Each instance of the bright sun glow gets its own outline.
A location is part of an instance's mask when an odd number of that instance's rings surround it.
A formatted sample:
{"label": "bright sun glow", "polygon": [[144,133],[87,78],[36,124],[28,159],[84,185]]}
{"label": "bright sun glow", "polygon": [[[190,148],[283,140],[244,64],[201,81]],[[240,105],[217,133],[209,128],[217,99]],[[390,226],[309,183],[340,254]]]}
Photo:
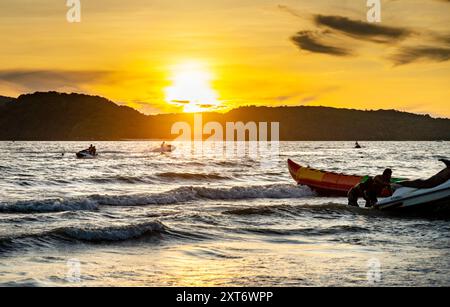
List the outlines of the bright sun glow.
{"label": "bright sun glow", "polygon": [[165,89],[166,102],[180,106],[184,106],[184,112],[200,112],[216,108],[220,103],[218,100],[218,95],[211,85],[212,75],[206,67],[202,63],[196,62],[189,62],[174,66],[171,70],[172,74],[171,79],[172,85]]}

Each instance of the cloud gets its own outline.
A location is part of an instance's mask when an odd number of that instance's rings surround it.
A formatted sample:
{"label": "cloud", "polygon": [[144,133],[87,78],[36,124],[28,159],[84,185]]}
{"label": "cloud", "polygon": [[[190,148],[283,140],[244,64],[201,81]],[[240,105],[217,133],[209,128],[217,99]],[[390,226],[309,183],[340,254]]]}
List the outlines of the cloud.
{"label": "cloud", "polygon": [[217,107],[216,105],[208,104],[203,104],[199,105],[199,107],[205,109],[209,109]]}
{"label": "cloud", "polygon": [[172,103],[181,104],[188,104],[191,102],[188,100],[171,100]]}
{"label": "cloud", "polygon": [[319,98],[316,96],[308,96],[303,98],[302,98],[300,102],[300,104],[308,104],[308,103],[316,101]]}
{"label": "cloud", "polygon": [[394,55],[391,59],[396,65],[402,65],[412,63],[417,61],[424,60],[438,62],[442,62],[450,60],[450,48],[432,47],[425,47],[406,47],[402,48],[398,54]]}
{"label": "cloud", "polygon": [[372,23],[364,22],[350,19],[346,17],[338,16],[334,16],[316,15],[314,18],[316,25],[328,27],[328,28],[339,31],[349,36],[380,43],[385,43],[403,39],[410,35],[411,31],[405,28],[393,27],[377,25]]}
{"label": "cloud", "polygon": [[[317,33],[310,31],[301,31],[291,38],[291,39],[300,49],[308,51],[315,53],[327,54],[337,56],[346,56],[351,55],[351,51],[346,49],[334,46],[324,44],[319,41],[317,37]],[[319,34],[323,34],[326,32],[322,32]]]}
{"label": "cloud", "polygon": [[438,35],[440,34],[436,35],[435,36],[437,41],[440,43],[450,46],[450,34],[442,35]]}
{"label": "cloud", "polygon": [[53,90],[63,88],[70,88],[79,90],[81,85],[86,84],[103,79],[111,74],[111,72],[103,71],[68,71],[46,70],[0,70],[0,82],[5,82],[14,84],[23,87],[28,90]]}
{"label": "cloud", "polygon": [[304,17],[297,11],[293,9],[288,6],[284,5],[278,5],[278,9],[292,15],[292,16],[302,18]]}

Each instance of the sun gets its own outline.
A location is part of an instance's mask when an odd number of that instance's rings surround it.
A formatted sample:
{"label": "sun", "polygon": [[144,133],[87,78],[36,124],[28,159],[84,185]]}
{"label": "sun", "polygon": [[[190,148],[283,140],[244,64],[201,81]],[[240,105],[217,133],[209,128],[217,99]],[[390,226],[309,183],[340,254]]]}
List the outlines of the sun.
{"label": "sun", "polygon": [[171,85],[165,89],[165,98],[168,103],[179,106],[183,106],[184,112],[201,112],[217,108],[220,104],[217,92],[212,88],[211,84],[213,77],[207,66],[200,62],[191,61],[176,65],[171,68]]}

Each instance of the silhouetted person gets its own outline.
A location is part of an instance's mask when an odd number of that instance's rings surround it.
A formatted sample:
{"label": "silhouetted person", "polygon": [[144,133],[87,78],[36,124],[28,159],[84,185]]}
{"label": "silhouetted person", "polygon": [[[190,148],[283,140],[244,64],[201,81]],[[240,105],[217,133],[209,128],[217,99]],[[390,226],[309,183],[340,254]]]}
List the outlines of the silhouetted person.
{"label": "silhouetted person", "polygon": [[358,184],[349,191],[348,196],[348,205],[356,207],[359,207],[358,203],[358,199],[362,197],[362,198],[366,200],[366,206],[368,205],[370,201],[369,196],[369,192],[373,184],[373,180],[370,176],[366,181]]}
{"label": "silhouetted person", "polygon": [[349,206],[358,206],[358,199],[361,197],[365,199],[366,203],[366,207],[371,207],[375,205],[378,201],[378,196],[381,195],[382,191],[387,188],[390,189],[391,187],[392,169],[386,169],[381,176],[379,175],[373,178],[374,179],[370,178],[366,181],[357,185],[349,191],[348,196]]}
{"label": "silhouetted person", "polygon": [[378,203],[378,196],[382,194],[383,190],[387,189],[391,190],[392,169],[386,169],[383,173],[382,175],[377,175],[379,176],[374,177],[373,184],[369,192],[368,196],[370,200],[370,205],[369,203],[368,207],[371,207]]}

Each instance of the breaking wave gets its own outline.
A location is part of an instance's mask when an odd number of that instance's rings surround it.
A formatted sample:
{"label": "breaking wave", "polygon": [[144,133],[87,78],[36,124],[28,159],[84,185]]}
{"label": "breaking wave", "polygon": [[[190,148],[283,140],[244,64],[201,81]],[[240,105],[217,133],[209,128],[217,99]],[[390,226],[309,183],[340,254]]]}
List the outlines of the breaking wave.
{"label": "breaking wave", "polygon": [[285,184],[274,184],[276,185],[254,186],[240,186],[229,188],[193,187],[182,187],[162,193],[131,195],[94,195],[83,197],[66,198],[42,200],[21,201],[12,203],[0,204],[0,213],[44,213],[74,211],[91,211],[98,210],[100,206],[134,206],[157,205],[168,205],[199,200],[233,200],[256,199],[278,199],[301,198],[315,195],[309,188]]}

